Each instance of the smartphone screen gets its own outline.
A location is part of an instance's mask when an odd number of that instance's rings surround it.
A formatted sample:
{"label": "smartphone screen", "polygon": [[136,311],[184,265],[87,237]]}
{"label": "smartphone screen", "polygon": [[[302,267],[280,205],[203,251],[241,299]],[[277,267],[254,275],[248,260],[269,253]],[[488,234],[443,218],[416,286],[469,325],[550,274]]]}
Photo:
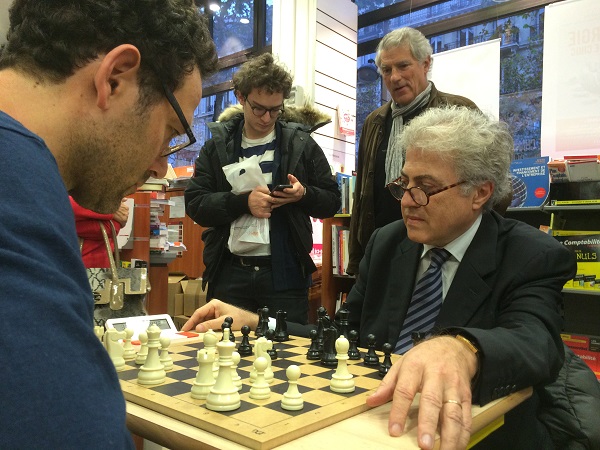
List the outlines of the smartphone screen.
{"label": "smartphone screen", "polygon": [[287,188],[291,188],[294,187],[290,184],[280,184],[273,187],[272,191],[281,191]]}

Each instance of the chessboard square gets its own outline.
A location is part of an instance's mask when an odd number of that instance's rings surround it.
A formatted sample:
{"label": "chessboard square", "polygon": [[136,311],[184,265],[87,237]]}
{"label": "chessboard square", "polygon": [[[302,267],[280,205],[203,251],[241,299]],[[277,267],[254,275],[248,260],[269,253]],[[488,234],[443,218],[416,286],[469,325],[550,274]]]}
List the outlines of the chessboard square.
{"label": "chessboard square", "polygon": [[[271,391],[282,395],[287,391],[289,387],[289,383],[285,382],[286,383],[282,383],[271,386]],[[300,393],[308,392],[308,391],[312,390],[312,388],[303,384],[299,384],[301,383],[301,380],[298,384],[298,389]]]}
{"label": "chessboard square", "polygon": [[242,411],[238,410],[238,414],[236,414],[236,419],[242,421],[252,424],[255,428],[264,428],[285,420],[289,419],[290,415],[288,412],[280,408],[280,396],[275,403],[269,403],[259,406],[269,406],[267,407],[261,407],[257,408],[257,405],[248,410]]}
{"label": "chessboard square", "polygon": [[333,404],[340,401],[343,397],[339,394],[334,393],[329,391],[329,385],[326,389],[322,389],[312,390],[303,394],[303,399],[305,403],[309,402],[319,406],[320,407],[328,405]]}
{"label": "chessboard square", "polygon": [[316,376],[318,375],[323,376],[324,373],[326,376],[332,373],[332,369],[327,367],[321,366],[318,362],[313,364],[304,362],[305,363],[298,363],[299,366],[303,375]]}
{"label": "chessboard square", "polygon": [[317,390],[321,389],[325,387],[329,387],[330,383],[330,376],[323,376],[317,375],[319,376],[308,376],[300,380],[299,386],[305,386],[313,390]]}
{"label": "chessboard square", "polygon": [[[254,360],[253,357],[246,357],[241,359],[238,365],[238,369],[250,368],[248,369],[251,370],[253,365]],[[246,358],[250,358],[251,359],[246,359]]]}
{"label": "chessboard square", "polygon": [[138,375],[138,370],[126,370],[118,372],[117,371],[118,378],[122,380],[129,381],[137,379]]}
{"label": "chessboard square", "polygon": [[381,378],[378,376],[377,378],[365,377],[362,376],[358,377],[354,377],[355,383],[356,388],[362,388],[366,390],[373,390],[378,388],[381,383]]}
{"label": "chessboard square", "polygon": [[172,397],[191,392],[191,388],[189,384],[178,381],[170,380],[173,382],[163,384],[149,388],[151,390]]}
{"label": "chessboard square", "polygon": [[192,378],[193,380],[196,376],[197,372],[197,370],[187,369],[183,368],[185,369],[167,371],[167,377],[170,378],[180,381],[186,380]]}

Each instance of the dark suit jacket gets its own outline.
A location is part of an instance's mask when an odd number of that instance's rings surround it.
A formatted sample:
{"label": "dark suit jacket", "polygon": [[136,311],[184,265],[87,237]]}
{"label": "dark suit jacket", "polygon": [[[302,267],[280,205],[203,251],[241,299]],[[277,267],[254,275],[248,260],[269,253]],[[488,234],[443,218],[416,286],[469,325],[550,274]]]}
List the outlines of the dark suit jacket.
{"label": "dark suit jacket", "polygon": [[[481,367],[473,393],[473,402],[482,404],[528,386],[543,384],[552,380],[557,374],[563,362],[564,354],[560,336],[561,326],[562,286],[576,274],[576,262],[572,253],[551,237],[519,221],[503,218],[494,212],[483,213],[482,222],[458,269],[444,301],[436,326],[443,332],[460,333],[470,337],[480,348]],[[355,285],[349,294],[346,305],[350,312],[350,329],[359,329],[360,343],[364,347],[367,334],[375,334],[379,349],[385,342],[396,343],[410,301],[422,246],[408,239],[404,221],[397,221],[375,231],[368,244]]]}

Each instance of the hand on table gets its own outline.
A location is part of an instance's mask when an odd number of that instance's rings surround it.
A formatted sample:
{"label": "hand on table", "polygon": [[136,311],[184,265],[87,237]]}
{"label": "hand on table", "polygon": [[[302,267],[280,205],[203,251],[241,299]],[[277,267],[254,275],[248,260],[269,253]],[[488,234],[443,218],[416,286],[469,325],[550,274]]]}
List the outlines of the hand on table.
{"label": "hand on table", "polygon": [[233,330],[240,330],[243,325],[248,325],[251,329],[255,329],[258,324],[258,315],[249,311],[236,307],[216,299],[212,299],[208,303],[197,309],[183,326],[181,331],[187,331],[194,330],[198,332],[205,332],[210,329],[216,330],[220,330],[225,318],[229,317],[233,318],[233,322],[232,326]]}
{"label": "hand on table", "polygon": [[367,404],[372,407],[381,405],[392,399],[392,405],[388,424],[390,436],[402,435],[410,407],[417,392],[421,392],[418,416],[418,443],[421,449],[433,449],[438,422],[440,426],[441,449],[463,449],[467,447],[471,433],[471,380],[476,374],[478,367],[477,356],[458,340],[452,336],[443,336],[426,340],[411,349],[394,364],[375,393],[367,399]]}

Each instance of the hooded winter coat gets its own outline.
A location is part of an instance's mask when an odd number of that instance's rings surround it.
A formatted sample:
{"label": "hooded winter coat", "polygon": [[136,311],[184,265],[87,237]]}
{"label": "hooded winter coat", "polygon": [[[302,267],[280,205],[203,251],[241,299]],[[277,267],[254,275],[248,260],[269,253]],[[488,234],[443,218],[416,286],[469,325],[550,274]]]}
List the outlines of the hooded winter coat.
{"label": "hooded winter coat", "polygon": [[[340,208],[340,193],[328,162],[322,150],[309,134],[319,126],[328,122],[328,118],[314,108],[306,106],[298,108],[287,107],[275,125],[277,144],[273,168],[273,185],[287,183],[287,173],[293,174],[306,188],[305,196],[298,202],[287,204],[272,211],[271,219],[271,253],[274,284],[276,291],[310,286],[310,274],[316,270],[310,254],[313,245],[311,217],[324,218],[333,216]],[[224,111],[218,121],[208,125],[213,137],[206,142],[195,163],[195,174],[185,191],[186,212],[197,224],[208,228],[202,235],[204,243],[203,261],[206,267],[203,277],[203,284],[208,283],[210,297],[211,285],[219,271],[226,253],[231,223],[243,214],[249,214],[248,199],[250,193],[235,195],[221,168],[239,160],[244,120],[240,104]]]}

